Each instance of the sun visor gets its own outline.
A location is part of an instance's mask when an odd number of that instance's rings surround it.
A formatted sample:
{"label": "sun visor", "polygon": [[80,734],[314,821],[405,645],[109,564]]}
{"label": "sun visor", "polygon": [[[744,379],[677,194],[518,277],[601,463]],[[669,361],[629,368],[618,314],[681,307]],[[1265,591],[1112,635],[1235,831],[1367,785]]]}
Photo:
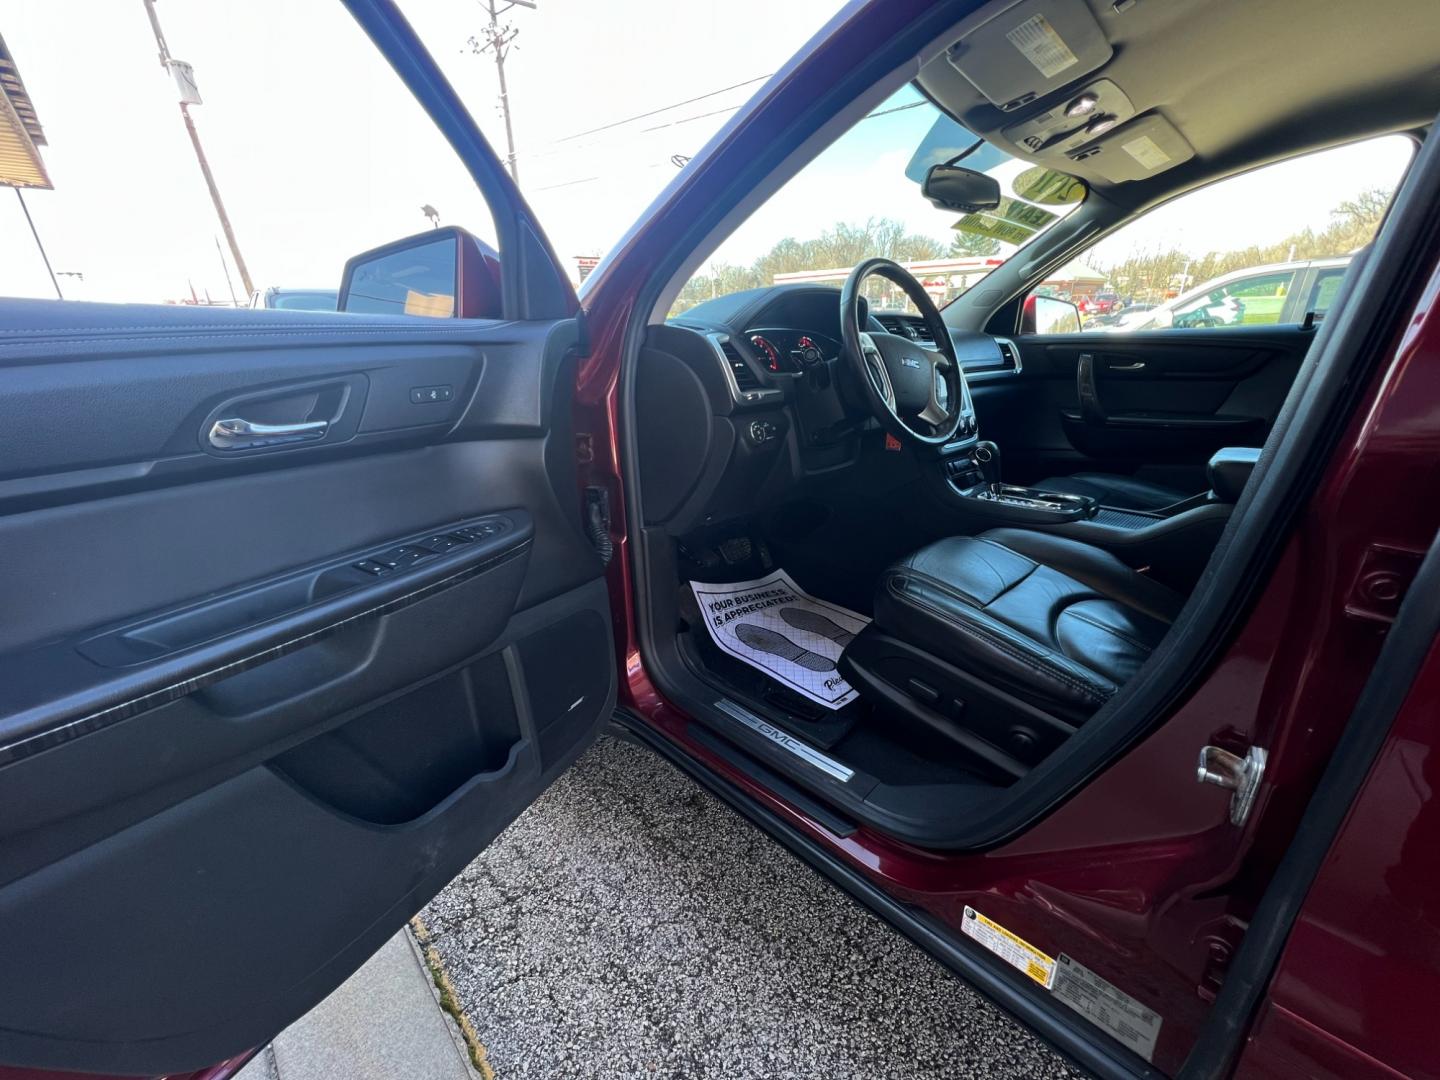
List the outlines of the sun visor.
{"label": "sun visor", "polygon": [[1005,111],[1019,108],[1093,72],[1107,62],[1114,52],[1087,4],[1060,0],[1023,0],[966,34],[948,50],[947,60],[988,99]]}
{"label": "sun visor", "polygon": [[1157,113],[1150,113],[1119,126],[1093,142],[1071,153],[1071,160],[1083,163],[1112,183],[1146,179],[1194,157],[1194,150],[1173,124]]}

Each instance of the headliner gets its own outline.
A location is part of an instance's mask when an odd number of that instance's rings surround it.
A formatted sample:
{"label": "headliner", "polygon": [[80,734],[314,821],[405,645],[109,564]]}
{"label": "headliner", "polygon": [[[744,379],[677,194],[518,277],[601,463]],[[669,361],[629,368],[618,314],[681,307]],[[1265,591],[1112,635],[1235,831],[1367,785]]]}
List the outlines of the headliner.
{"label": "headliner", "polygon": [[[1051,8],[1087,3],[1115,52],[1106,64],[1028,105],[1007,114],[991,103],[942,54],[922,67],[916,84],[972,131],[1016,156],[1078,175],[1116,204],[1135,207],[1219,176],[1299,153],[1382,133],[1424,128],[1440,109],[1440,5],[1434,0],[1380,0],[1359,10],[1348,0],[1140,0],[1119,14],[1098,0],[1048,0]],[[1081,161],[1038,156],[1000,136],[1001,129],[1064,101],[1078,89],[1103,76],[1118,84],[1135,105],[1137,117],[1156,111],[1174,124],[1195,150],[1195,158],[1141,180],[1115,184]],[[1002,11],[1012,5],[1001,4],[985,12]]]}

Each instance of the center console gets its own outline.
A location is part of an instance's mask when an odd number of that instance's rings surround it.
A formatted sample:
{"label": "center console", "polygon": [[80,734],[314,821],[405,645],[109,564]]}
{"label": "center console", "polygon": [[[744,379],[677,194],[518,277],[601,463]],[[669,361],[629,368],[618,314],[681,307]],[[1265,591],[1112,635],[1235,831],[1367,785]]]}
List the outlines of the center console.
{"label": "center console", "polygon": [[1218,451],[1209,466],[1210,490],[1158,510],[1145,511],[1101,505],[1093,498],[1009,484],[1000,479],[1000,447],[982,440],[942,458],[938,495],[949,511],[962,519],[965,532],[1007,526],[1038,529],[1089,543],[1111,552],[1130,565],[1149,567],[1152,576],[1178,589],[1189,589],[1202,571],[1259,456],[1258,449],[1234,448]]}
{"label": "center console", "polygon": [[1059,524],[1093,518],[1100,506],[1093,498],[1008,484],[1000,481],[1000,452],[996,443],[983,441],[975,444],[970,452],[945,460],[944,475],[949,489],[960,502],[961,509],[1002,524],[1027,525]]}

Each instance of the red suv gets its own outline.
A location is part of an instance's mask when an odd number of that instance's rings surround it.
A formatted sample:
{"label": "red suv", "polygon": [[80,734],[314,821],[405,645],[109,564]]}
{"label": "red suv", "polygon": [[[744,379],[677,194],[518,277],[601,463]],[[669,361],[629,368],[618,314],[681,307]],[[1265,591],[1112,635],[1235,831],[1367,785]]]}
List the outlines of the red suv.
{"label": "red suv", "polygon": [[[1439,706],[1440,152],[1429,140],[1440,99],[1430,0],[1361,23],[1307,4],[872,1],[850,4],[729,120],[575,292],[529,205],[414,32],[389,0],[345,4],[454,148],[494,214],[496,250],[459,228],[431,229],[350,259],[335,314],[0,300],[0,596],[0,1075],[222,1076],[343,981],[608,728],[674,763],[1094,1074],[1132,1077],[1420,1077],[1440,1074],[1440,952],[1436,710]],[[1087,335],[1064,300],[1029,294],[1100,238],[1170,198],[1262,164],[1398,131],[1415,159],[1316,327],[1306,322]],[[880,165],[910,211],[1011,248],[941,311],[893,246],[869,249],[837,282],[689,281],[737,224],[848,129],[869,149],[827,159]],[[892,212],[867,181],[837,186],[828,185]],[[960,278],[971,257],[932,272]]]}

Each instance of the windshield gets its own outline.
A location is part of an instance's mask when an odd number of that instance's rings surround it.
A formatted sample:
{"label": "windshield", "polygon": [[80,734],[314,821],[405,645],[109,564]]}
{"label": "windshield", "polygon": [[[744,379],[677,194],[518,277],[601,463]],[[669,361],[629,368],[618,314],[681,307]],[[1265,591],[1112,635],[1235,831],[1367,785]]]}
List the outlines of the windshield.
{"label": "windshield", "polygon": [[[779,190],[736,231],[684,287],[669,313],[674,316],[701,302],[749,288],[792,282],[840,286],[855,264],[874,255],[890,258],[909,268],[941,307],[963,293],[1081,202],[1087,190],[1081,182],[1060,173],[1032,166],[979,139],[909,85],[874,109]],[[958,158],[960,164],[997,178],[1004,197],[995,211],[965,215],[936,208],[921,194],[921,184],[930,166]],[[889,310],[914,310],[904,295],[883,278],[871,278],[866,290],[873,307]]]}

